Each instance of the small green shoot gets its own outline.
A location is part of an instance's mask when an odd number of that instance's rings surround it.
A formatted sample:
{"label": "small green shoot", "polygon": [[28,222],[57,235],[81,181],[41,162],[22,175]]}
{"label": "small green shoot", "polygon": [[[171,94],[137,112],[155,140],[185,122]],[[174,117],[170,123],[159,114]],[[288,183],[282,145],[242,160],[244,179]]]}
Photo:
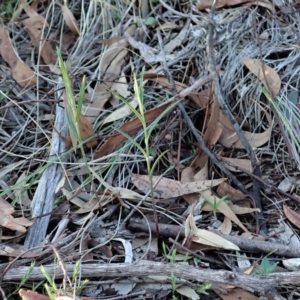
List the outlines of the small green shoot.
{"label": "small green shoot", "polygon": [[59,290],[55,283],[54,279],[51,276],[46,269],[42,266],[40,268],[42,273],[48,282],[49,284],[46,283],[44,286],[50,299],[53,300],[55,300],[55,297],[59,294]]}
{"label": "small green shoot", "polygon": [[274,271],[278,263],[278,262],[272,264],[267,257],[264,257],[262,260],[260,266],[259,264],[259,268],[252,274],[266,275]]}
{"label": "small green shoot", "polygon": [[213,201],[212,201],[204,196],[201,196],[212,208],[215,220],[216,218],[217,220],[217,215],[216,215],[218,208],[221,204],[221,203],[226,202],[226,200],[227,196],[225,196],[221,198],[219,198],[215,196],[213,197]]}
{"label": "small green shoot", "polygon": [[32,261],[28,270],[23,276],[20,283],[19,283],[14,292],[11,293],[8,297],[9,300],[12,296],[13,295],[18,293],[18,292],[21,288],[27,281],[29,279],[30,275],[32,272],[35,265],[35,261]]}
{"label": "small green shoot", "polygon": [[208,294],[205,292],[211,288],[211,284],[204,284],[200,286],[196,289],[196,292],[199,294]]}
{"label": "small green shoot", "polygon": [[172,271],[171,276],[171,280],[172,296],[172,300],[178,300],[178,297],[176,295],[176,277],[174,273]]}
{"label": "small green shoot", "polygon": [[115,94],[134,114],[138,118],[141,123],[144,136],[144,148],[134,140],[131,136],[124,132],[116,128],[116,130],[127,138],[130,142],[136,146],[145,158],[149,178],[151,197],[153,200],[153,208],[154,218],[157,222],[157,217],[156,208],[154,200],[154,188],[153,175],[154,171],[160,160],[165,154],[168,150],[161,153],[151,165],[152,158],[151,153],[150,138],[153,131],[157,126],[160,120],[169,112],[177,106],[177,102],[171,103],[167,109],[162,113],[148,126],[145,117],[144,89],[144,67],[140,75],[139,81],[135,73],[134,76],[134,91],[138,104],[138,108],[133,107],[131,104],[119,95]]}

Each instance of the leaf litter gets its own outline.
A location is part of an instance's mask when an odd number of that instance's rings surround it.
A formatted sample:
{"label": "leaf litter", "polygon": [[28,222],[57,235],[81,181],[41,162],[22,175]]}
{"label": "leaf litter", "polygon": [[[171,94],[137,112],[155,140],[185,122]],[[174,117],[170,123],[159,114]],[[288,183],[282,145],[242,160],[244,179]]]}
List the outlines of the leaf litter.
{"label": "leaf litter", "polygon": [[[225,111],[221,111],[209,60],[208,40],[210,12],[216,27],[213,49],[218,78],[224,98],[260,163],[261,177],[263,189],[261,194],[268,229],[271,234],[278,229],[278,221],[284,216],[297,233],[299,226],[298,203],[290,201],[287,193],[299,194],[298,174],[300,163],[297,155],[288,156],[300,147],[290,133],[283,137],[281,123],[297,128],[297,112],[275,114],[274,103],[289,103],[292,92],[298,90],[298,27],[293,26],[299,16],[297,8],[278,1],[274,5],[268,1],[218,1],[216,10],[211,10],[211,0],[180,5],[163,1],[149,5],[147,1],[117,5],[105,3],[66,1],[56,5],[47,1],[22,1],[9,21],[4,18],[0,25],[1,99],[1,178],[1,236],[0,267],[6,267],[11,259],[17,258],[16,264],[27,268],[30,257],[39,265],[55,263],[54,254],[45,256],[31,249],[25,252],[24,241],[33,234],[31,224],[47,218],[44,240],[34,242],[50,250],[49,243],[55,243],[58,265],[69,268],[68,262],[84,261],[81,268],[90,262],[117,268],[127,263],[152,259],[154,268],[157,262],[173,263],[175,272],[180,266],[171,250],[175,248],[184,258],[189,250],[185,267],[194,270],[204,266],[207,274],[211,271],[229,272],[218,258],[235,269],[238,265],[238,259],[246,249],[252,266],[261,259],[261,252],[242,248],[230,241],[230,237],[245,238],[244,245],[252,238],[268,239],[259,235],[257,216],[250,190],[257,185],[252,174],[257,167],[252,164]],[[80,117],[80,140],[92,139],[84,147],[84,154],[78,150],[78,141],[72,137],[74,151],[60,148],[49,153],[58,136],[52,122],[68,109],[56,53],[58,46],[66,63],[74,97],[78,98],[83,75],[87,78],[83,106]],[[113,283],[106,283],[105,288],[114,290],[115,295],[134,298],[135,293],[150,291],[156,300],[171,296],[170,274],[165,274],[163,288],[155,289],[161,282],[153,277],[143,277],[143,284],[131,273],[130,282],[120,273]],[[53,210],[45,216],[32,216],[33,207],[46,204],[35,193],[45,171],[50,166],[63,169],[65,178],[50,190]],[[231,285],[228,279],[222,287],[231,298],[262,296],[265,284],[250,286],[251,279],[240,286],[248,292]],[[217,163],[200,146],[181,111],[176,107],[158,121],[159,116],[176,101],[183,105],[209,151],[215,155]],[[140,104],[134,92],[134,73],[142,81],[143,66],[145,70],[143,98],[144,124],[120,98],[135,108]],[[193,281],[183,273],[175,275],[178,283],[176,293],[195,299],[202,297]],[[126,229],[126,224],[134,217],[143,218],[143,223],[162,230],[157,231]],[[83,297],[100,298],[108,293],[91,282],[93,290],[82,290]],[[283,198],[269,186],[282,188],[285,178],[295,178]],[[212,297],[226,298],[212,280],[212,286],[206,292]],[[225,166],[245,188],[242,193],[237,184],[219,168]],[[26,294],[23,286],[18,287],[22,299],[31,300],[39,296],[32,291]],[[176,227],[176,235],[185,229],[185,239],[179,235],[177,244],[169,239],[173,236],[171,225]],[[131,248],[140,234],[145,241],[144,247]],[[72,280],[53,277],[59,286],[67,281],[73,294]],[[153,170],[153,200],[150,195],[149,165]],[[288,239],[282,240],[282,235],[274,235],[272,241],[287,245]],[[144,149],[149,146],[149,157],[143,157],[138,145]],[[14,289],[11,279],[4,278],[12,288],[4,288],[4,294]],[[193,260],[201,251],[206,253],[199,261]],[[291,107],[297,107],[299,101],[294,96]],[[61,290],[56,297],[71,297]],[[268,252],[268,259],[282,259]],[[284,25],[292,29],[287,36]],[[274,285],[275,298],[280,290]],[[149,131],[148,141],[145,138],[145,130]],[[88,232],[93,232],[94,237],[86,237]],[[218,275],[212,278],[226,278]]]}

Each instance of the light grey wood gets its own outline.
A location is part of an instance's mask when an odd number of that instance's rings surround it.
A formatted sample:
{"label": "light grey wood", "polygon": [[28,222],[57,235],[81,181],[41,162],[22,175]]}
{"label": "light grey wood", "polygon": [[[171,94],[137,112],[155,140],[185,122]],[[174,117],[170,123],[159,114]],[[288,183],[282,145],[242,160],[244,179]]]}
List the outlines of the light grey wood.
{"label": "light grey wood", "polygon": [[[181,263],[174,264],[149,261],[141,261],[135,264],[127,264],[121,263],[117,264],[81,264],[81,278],[99,278],[100,281],[105,278],[138,277],[146,277],[152,275],[169,276],[173,272],[177,279],[190,280],[194,282],[231,285],[252,291],[257,291],[263,294],[274,287],[278,287],[286,284],[290,286],[300,284],[300,271],[294,272],[273,273],[261,276],[255,276],[221,270],[203,269],[191,266]],[[17,267],[9,269],[4,276],[2,281],[20,281],[24,275],[28,272],[29,267]],[[63,278],[64,274],[59,265],[44,265],[50,275],[57,279]],[[45,278],[39,267],[34,267],[29,276],[29,280],[41,280]],[[69,277],[72,276],[74,267],[72,264],[65,264],[64,267]]]}
{"label": "light grey wood", "polygon": [[[51,212],[53,208],[53,204],[55,199],[55,191],[58,183],[62,177],[63,171],[62,165],[58,163],[54,163],[45,169],[40,179],[32,201],[32,214],[34,218]],[[28,231],[25,241],[24,246],[28,248],[34,247],[44,240],[50,219],[50,215],[44,216],[46,217],[37,218],[35,222]],[[67,150],[63,141],[55,130],[53,131],[51,146],[49,157],[48,161],[57,161],[57,154],[61,154]],[[61,133],[62,136],[67,136],[68,134],[67,120],[65,110],[57,104],[56,107],[56,114],[55,127],[57,131]],[[57,89],[61,92],[57,99],[62,99],[61,91],[62,81]]]}

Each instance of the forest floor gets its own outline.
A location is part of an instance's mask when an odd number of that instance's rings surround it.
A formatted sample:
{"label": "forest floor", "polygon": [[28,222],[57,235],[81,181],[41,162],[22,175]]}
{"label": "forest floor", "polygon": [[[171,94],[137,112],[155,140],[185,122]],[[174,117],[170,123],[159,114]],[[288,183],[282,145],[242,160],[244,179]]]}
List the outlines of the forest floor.
{"label": "forest floor", "polygon": [[300,210],[300,104],[298,91],[300,87],[300,3],[284,0],[154,1],[98,1],[10,0],[0,3],[0,131],[0,294],[3,299],[43,300],[94,299],[232,299],[300,299],[300,268]]}

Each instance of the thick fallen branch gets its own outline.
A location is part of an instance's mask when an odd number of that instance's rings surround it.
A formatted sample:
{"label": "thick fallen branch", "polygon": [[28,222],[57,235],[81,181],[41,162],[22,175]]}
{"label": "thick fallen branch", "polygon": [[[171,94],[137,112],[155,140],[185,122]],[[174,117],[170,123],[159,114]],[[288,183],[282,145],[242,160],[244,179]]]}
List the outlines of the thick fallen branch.
{"label": "thick fallen branch", "polygon": [[[195,282],[200,282],[231,285],[237,286],[242,288],[259,292],[265,292],[274,286],[285,285],[295,285],[300,283],[300,272],[280,273],[275,273],[262,276],[254,276],[242,274],[221,270],[221,271],[206,269],[201,269],[184,264],[178,263],[174,264],[149,261],[141,261],[135,264],[127,264],[123,263],[117,264],[85,264],[81,265],[81,278],[104,278],[137,277],[154,276],[152,275],[169,276],[172,272],[179,279],[191,280]],[[20,281],[28,271],[30,267],[18,267],[9,270],[4,276],[3,281]],[[45,265],[46,270],[56,279],[61,279],[64,275],[62,270],[56,265]],[[39,267],[34,267],[28,278],[35,281],[45,279]],[[65,270],[70,277],[73,273],[74,265],[70,264],[65,264]]]}

